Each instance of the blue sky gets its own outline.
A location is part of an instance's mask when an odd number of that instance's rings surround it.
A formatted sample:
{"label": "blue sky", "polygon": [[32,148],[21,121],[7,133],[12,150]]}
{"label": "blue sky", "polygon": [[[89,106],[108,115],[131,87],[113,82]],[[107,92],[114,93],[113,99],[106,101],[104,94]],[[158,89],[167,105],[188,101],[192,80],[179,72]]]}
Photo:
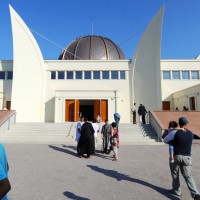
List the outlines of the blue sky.
{"label": "blue sky", "polygon": [[[71,41],[80,36],[92,34],[92,23],[93,25],[93,34],[107,37],[121,47],[127,59],[132,58],[134,52],[144,29],[165,2],[165,12],[163,24],[163,29],[161,55],[161,59],[191,59],[200,54],[200,14],[199,10],[200,6],[200,0],[195,0],[191,1],[187,0],[95,0],[51,0],[47,1],[43,0],[0,0],[0,60],[13,59],[12,46],[12,36],[9,9],[8,4],[12,6],[22,18],[28,27],[62,47],[66,47]],[[62,49],[33,33],[38,43],[43,55],[44,59],[57,59]]]}

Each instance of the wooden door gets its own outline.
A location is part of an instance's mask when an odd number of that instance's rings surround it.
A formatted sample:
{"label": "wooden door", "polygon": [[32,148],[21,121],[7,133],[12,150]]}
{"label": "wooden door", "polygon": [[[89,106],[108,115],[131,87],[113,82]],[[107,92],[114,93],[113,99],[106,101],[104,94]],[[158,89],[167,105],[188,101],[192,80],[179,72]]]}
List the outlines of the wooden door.
{"label": "wooden door", "polygon": [[101,113],[102,121],[106,121],[104,120],[107,119],[108,115],[108,104],[107,100],[102,100],[100,101],[101,105],[100,107]]}
{"label": "wooden door", "polygon": [[190,97],[190,110],[195,110],[196,107],[195,102],[195,97]]}
{"label": "wooden door", "polygon": [[162,104],[162,109],[165,110],[170,110],[170,101],[163,101]]}
{"label": "wooden door", "polygon": [[11,101],[6,101],[6,109],[9,110],[11,109]]}
{"label": "wooden door", "polygon": [[100,100],[94,100],[94,119],[96,119],[98,115],[102,114],[101,113],[100,108]]}
{"label": "wooden door", "polygon": [[75,118],[74,119],[75,109],[75,100],[66,100],[65,103],[65,121],[72,121],[73,122]]}
{"label": "wooden door", "polygon": [[77,98],[75,101],[75,118],[74,116],[76,122],[77,121],[79,120],[79,110],[80,102]]}

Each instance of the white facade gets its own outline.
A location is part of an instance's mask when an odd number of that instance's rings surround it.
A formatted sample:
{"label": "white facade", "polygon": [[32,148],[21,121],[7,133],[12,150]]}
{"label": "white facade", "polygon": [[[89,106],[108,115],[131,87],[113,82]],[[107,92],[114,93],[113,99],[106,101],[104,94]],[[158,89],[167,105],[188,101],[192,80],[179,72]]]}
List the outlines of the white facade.
{"label": "white facade", "polygon": [[[185,106],[191,107],[192,103],[194,104],[194,98],[190,99],[191,94],[195,93],[195,110],[200,109],[199,96],[199,86],[200,82],[199,78],[200,64],[200,60],[160,60],[161,35],[162,31],[162,23],[164,7],[161,8],[147,28],[142,36],[134,55],[133,60],[44,60],[39,47],[34,37],[24,22],[14,10],[10,7],[12,23],[14,61],[0,61],[0,107],[9,107],[11,101],[11,109],[17,111],[17,122],[65,122],[67,119],[67,112],[70,112],[67,106],[67,102],[71,100],[75,101],[74,113],[80,115],[81,109],[77,108],[76,100],[80,108],[85,106],[89,108],[89,112],[94,112],[94,105],[97,100],[106,102],[106,117],[112,121],[114,112],[119,112],[122,117],[121,122],[127,123],[131,122],[131,107],[134,102],[138,103],[143,102],[147,110],[162,110],[162,102],[168,102],[172,111],[176,106],[180,107]],[[95,78],[95,73],[99,73],[99,78]],[[188,97],[184,101],[182,96]],[[89,73],[89,79],[85,74]],[[106,79],[104,73],[108,74]],[[67,77],[69,72],[71,77]]]}
{"label": "white facade", "polygon": [[[184,96],[188,96],[193,93],[197,93],[200,92],[200,60],[196,59],[192,59],[190,60],[161,60],[161,73],[162,97],[162,101],[170,101],[171,103],[170,109],[174,111],[177,106],[181,111],[183,107],[184,106],[188,106],[186,107],[190,108],[189,104],[189,100],[188,98],[186,102],[181,102],[180,99],[184,99],[182,97],[177,101],[178,98],[177,95],[183,96],[182,91],[184,91]],[[196,98],[196,105],[200,103],[198,98],[197,100]],[[190,88],[195,88],[195,92],[190,91],[193,90]],[[197,106],[195,110],[200,110],[200,108]]]}
{"label": "white facade", "polygon": [[[56,122],[63,122],[65,118],[65,101],[68,99],[90,100],[101,99],[106,99],[108,102],[108,118],[113,120],[113,113],[118,112],[123,116],[121,120],[124,122],[130,121],[130,104],[129,81],[129,68],[127,60],[113,61],[103,61],[99,60],[97,61],[44,61],[47,66],[46,91],[46,100],[45,98],[46,106],[46,120],[50,121],[54,120]],[[108,71],[110,78],[105,80],[101,78],[96,80],[91,77],[91,79],[87,80],[84,77],[84,72],[86,71],[92,72],[96,71],[100,71],[102,77],[102,71]],[[53,70],[57,75],[59,71],[69,72],[67,71],[73,72],[74,78],[70,80],[65,78],[66,79],[58,79],[58,77],[52,81],[51,77],[51,73]],[[112,71],[119,73],[121,71],[125,72],[125,79],[112,79],[111,75]],[[75,72],[82,72],[83,77],[79,81],[75,77]]]}

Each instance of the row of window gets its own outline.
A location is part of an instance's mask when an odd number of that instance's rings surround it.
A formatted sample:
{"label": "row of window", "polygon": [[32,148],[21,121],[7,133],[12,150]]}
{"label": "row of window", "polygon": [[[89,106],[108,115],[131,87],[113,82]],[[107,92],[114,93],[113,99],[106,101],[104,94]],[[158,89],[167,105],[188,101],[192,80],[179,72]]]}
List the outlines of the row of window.
{"label": "row of window", "polygon": [[9,80],[13,79],[13,72],[11,71],[0,71],[0,79],[3,80]]}
{"label": "row of window", "polygon": [[162,79],[169,80],[173,79],[174,80],[188,80],[190,79],[195,80],[199,79],[199,71],[163,71],[162,74]]}
{"label": "row of window", "polygon": [[126,79],[126,76],[125,71],[51,71],[51,79],[88,79],[86,80],[93,79]]}

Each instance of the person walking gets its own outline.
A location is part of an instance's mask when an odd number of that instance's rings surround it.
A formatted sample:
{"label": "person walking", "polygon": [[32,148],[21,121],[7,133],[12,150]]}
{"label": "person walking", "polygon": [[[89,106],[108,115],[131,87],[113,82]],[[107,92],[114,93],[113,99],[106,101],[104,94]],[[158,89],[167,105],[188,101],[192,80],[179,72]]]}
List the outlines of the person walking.
{"label": "person walking", "polygon": [[181,196],[181,189],[179,177],[179,171],[181,172],[190,191],[192,197],[196,200],[200,200],[200,195],[193,178],[191,173],[192,169],[192,164],[191,151],[192,143],[194,136],[192,132],[188,130],[188,121],[186,117],[181,117],[179,118],[179,122],[180,130],[175,131],[175,134],[170,134],[165,137],[164,140],[165,143],[169,143],[172,139],[173,140],[174,152],[174,158],[175,162],[174,163],[170,163],[170,167],[172,179],[172,190],[170,190],[170,193],[179,196]]}
{"label": "person walking", "polygon": [[114,122],[111,124],[112,128],[112,135],[111,133],[112,137],[111,135],[112,140],[111,140],[112,142],[111,143],[112,149],[114,153],[113,157],[113,161],[118,161],[119,157],[118,155],[119,141],[119,133],[117,128],[117,124]]}
{"label": "person walking", "polygon": [[101,131],[102,145],[102,152],[108,154],[110,153],[110,141],[112,130],[112,128],[110,124],[109,125],[109,120],[107,119],[106,118],[105,123],[102,127]]}
{"label": "person walking", "polygon": [[117,129],[118,128],[120,120],[121,117],[119,113],[115,113],[114,115],[114,119],[117,125]]}
{"label": "person walking", "polygon": [[8,177],[8,166],[7,157],[6,155],[4,146],[1,143],[0,145],[0,199],[5,200],[7,200],[8,199],[6,195],[11,189],[11,187]]}
{"label": "person walking", "polygon": [[92,125],[95,132],[94,131],[94,136],[95,148],[97,148],[97,144],[98,140],[97,141],[98,137],[99,129],[99,124],[98,126],[97,121],[98,120],[94,119]]}
{"label": "person walking", "polygon": [[77,121],[76,130],[76,139],[75,139],[77,142],[77,154],[79,155],[80,148],[79,145],[80,147],[79,142],[81,135],[81,129],[82,125],[84,122],[84,117],[80,117],[78,123]]}
{"label": "person walking", "polygon": [[133,115],[133,124],[136,124],[136,115],[137,107],[135,102],[133,106],[131,109],[131,111]]}
{"label": "person walking", "polygon": [[82,157],[84,155],[82,154],[87,154],[87,158],[91,158],[91,155],[94,154],[94,132],[95,132],[93,128],[91,123],[87,121],[89,120],[88,119],[86,116],[84,119],[85,123],[82,125],[81,130],[80,145],[79,143],[80,149],[80,156],[78,157]]}
{"label": "person walking", "polygon": [[138,113],[139,115],[142,119],[142,123],[145,124],[146,124],[146,122],[145,115],[149,112],[147,112],[145,107],[141,102],[140,105],[138,109]]}

